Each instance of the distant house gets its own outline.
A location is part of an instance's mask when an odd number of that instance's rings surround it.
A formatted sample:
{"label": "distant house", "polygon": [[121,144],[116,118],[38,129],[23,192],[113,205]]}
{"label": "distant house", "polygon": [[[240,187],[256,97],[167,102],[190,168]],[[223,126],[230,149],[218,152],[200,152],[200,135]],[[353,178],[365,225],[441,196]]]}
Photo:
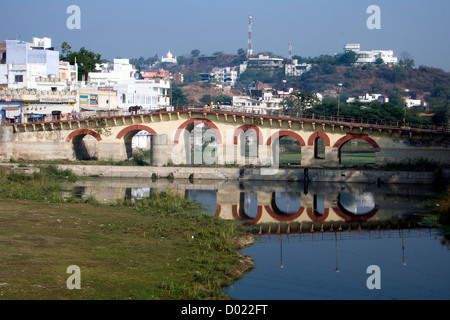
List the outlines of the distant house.
{"label": "distant house", "polygon": [[307,72],[311,70],[312,66],[311,64],[305,64],[307,63],[300,64],[299,65],[298,60],[292,60],[292,62],[285,65],[285,75],[289,77],[298,77]]}
{"label": "distant house", "polygon": [[356,64],[372,64],[376,63],[378,59],[383,59],[384,63],[390,65],[394,65],[398,64],[398,58],[394,56],[393,50],[365,50],[367,51],[360,50],[360,44],[347,44],[344,48],[344,53],[351,52],[355,52],[357,55],[357,59]]}
{"label": "distant house", "polygon": [[358,98],[352,97],[349,98],[345,101],[348,103],[352,103],[357,101],[363,103],[370,103],[376,101],[380,102],[381,103],[387,103],[389,102],[389,98],[388,97],[381,94],[371,94],[367,93],[367,94],[363,96],[359,96]]}

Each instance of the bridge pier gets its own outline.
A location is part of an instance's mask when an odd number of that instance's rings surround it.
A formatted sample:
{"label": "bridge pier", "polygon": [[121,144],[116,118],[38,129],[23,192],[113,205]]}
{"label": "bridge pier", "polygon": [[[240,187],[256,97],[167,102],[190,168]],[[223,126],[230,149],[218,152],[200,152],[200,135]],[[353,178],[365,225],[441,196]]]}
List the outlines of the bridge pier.
{"label": "bridge pier", "polygon": [[315,167],[328,166],[326,167],[335,166],[335,167],[339,166],[339,155],[338,151],[333,151],[333,148],[329,146],[325,147],[325,158],[317,158],[315,152],[315,146],[303,146],[301,149],[301,156],[302,154],[301,162],[302,166],[311,166]]}
{"label": "bridge pier", "polygon": [[152,135],[150,139],[150,162],[152,166],[157,166],[161,167],[167,164],[169,159],[169,155],[168,136],[165,134],[160,134],[156,135]]}
{"label": "bridge pier", "polygon": [[12,127],[0,125],[0,161],[6,162],[10,160],[12,158],[13,150],[13,143],[12,145],[13,137],[13,129]]}

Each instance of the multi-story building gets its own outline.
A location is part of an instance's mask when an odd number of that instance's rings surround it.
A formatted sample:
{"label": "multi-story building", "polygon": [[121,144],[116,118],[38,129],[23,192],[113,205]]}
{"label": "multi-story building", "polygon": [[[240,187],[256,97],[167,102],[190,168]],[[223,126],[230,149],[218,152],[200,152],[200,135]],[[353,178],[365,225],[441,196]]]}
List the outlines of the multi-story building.
{"label": "multi-story building", "polygon": [[33,38],[33,43],[29,43],[15,39],[6,39],[1,54],[2,56],[0,68],[0,85],[18,89],[22,88],[26,88],[30,89],[37,88],[37,78],[59,78],[59,52],[55,51],[51,44],[51,38]]}
{"label": "multi-story building", "polygon": [[247,69],[248,68],[255,68],[264,70],[273,71],[283,66],[283,58],[271,57],[266,55],[260,54],[259,53],[258,57],[252,57],[248,59]]}
{"label": "multi-story building", "polygon": [[309,64],[304,63],[300,64],[299,65],[298,60],[294,59],[291,63],[287,63],[285,66],[285,75],[289,77],[298,77],[307,72],[311,70],[312,66],[313,65]]}
{"label": "multi-story building", "polygon": [[374,64],[377,60],[381,58],[384,62],[386,64],[390,65],[394,65],[398,64],[398,58],[394,56],[393,50],[372,50],[364,51],[360,50],[360,44],[347,44],[344,48],[345,53],[352,51],[357,54],[357,59],[356,63],[361,64]]}
{"label": "multi-story building", "polygon": [[222,85],[233,86],[235,85],[238,78],[238,74],[237,67],[225,67],[223,68],[213,68],[212,70],[213,78],[219,81]]}
{"label": "multi-story building", "polygon": [[131,107],[138,107],[144,111],[157,110],[170,107],[170,80],[157,79],[145,80],[141,80],[137,79],[137,71],[134,66],[129,63],[129,59],[114,59],[113,70],[104,70],[100,72],[93,72],[89,73],[88,81],[91,85],[101,87],[111,87],[117,92],[118,98],[118,106],[125,111],[129,111]]}

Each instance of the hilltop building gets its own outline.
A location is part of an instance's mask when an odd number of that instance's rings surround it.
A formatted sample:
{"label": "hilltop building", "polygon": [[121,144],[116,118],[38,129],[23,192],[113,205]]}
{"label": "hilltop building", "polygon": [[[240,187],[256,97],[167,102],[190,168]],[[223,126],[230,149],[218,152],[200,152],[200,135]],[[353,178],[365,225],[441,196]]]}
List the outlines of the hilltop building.
{"label": "hilltop building", "polygon": [[357,54],[357,64],[374,64],[379,58],[383,59],[384,63],[390,65],[398,65],[398,58],[394,56],[393,50],[372,50],[364,51],[360,50],[360,44],[347,44],[344,48],[345,53],[352,51]]}
{"label": "hilltop building", "polygon": [[177,57],[174,57],[172,53],[169,51],[171,50],[169,50],[166,56],[167,57],[162,57],[161,62],[164,63],[177,64]]}
{"label": "hilltop building", "polygon": [[312,66],[313,65],[309,64],[304,63],[300,64],[299,65],[298,60],[295,59],[285,65],[285,75],[289,77],[298,77],[311,70]]}

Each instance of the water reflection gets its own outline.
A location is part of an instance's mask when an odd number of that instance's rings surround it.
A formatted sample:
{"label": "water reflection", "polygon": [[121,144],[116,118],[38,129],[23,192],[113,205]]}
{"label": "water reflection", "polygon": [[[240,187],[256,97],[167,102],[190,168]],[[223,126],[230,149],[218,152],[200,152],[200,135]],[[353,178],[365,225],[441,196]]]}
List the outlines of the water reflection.
{"label": "water reflection", "polygon": [[419,218],[414,214],[433,191],[430,186],[385,185],[381,187],[375,185],[357,184],[311,183],[307,185],[297,182],[269,182],[207,181],[162,180],[134,179],[116,179],[96,178],[77,181],[73,189],[73,194],[80,198],[95,197],[99,202],[112,203],[119,199],[139,200],[151,196],[152,192],[160,192],[170,189],[185,197],[203,205],[205,214],[217,216],[227,220],[233,220],[253,227],[260,234],[269,233],[275,230],[281,233],[298,232],[307,232],[313,230],[332,231],[336,229],[364,229],[394,227],[411,227],[417,224]]}
{"label": "water reflection", "polygon": [[[240,281],[225,289],[225,293],[237,299],[259,300],[342,299],[450,299],[450,279],[448,272],[450,265],[450,250],[440,243],[440,236],[436,230],[423,227],[418,213],[423,212],[423,205],[436,195],[430,185],[382,185],[323,183],[313,183],[309,184],[280,182],[190,181],[177,180],[117,179],[96,178],[77,181],[71,192],[82,199],[93,195],[99,202],[108,203],[125,198],[135,200],[169,189],[204,206],[206,214],[213,215],[245,225],[255,233],[256,243],[251,247],[244,249],[243,253],[251,256],[257,267]],[[382,290],[369,290],[365,284],[369,275],[365,272],[370,264],[381,267],[382,277]]]}

